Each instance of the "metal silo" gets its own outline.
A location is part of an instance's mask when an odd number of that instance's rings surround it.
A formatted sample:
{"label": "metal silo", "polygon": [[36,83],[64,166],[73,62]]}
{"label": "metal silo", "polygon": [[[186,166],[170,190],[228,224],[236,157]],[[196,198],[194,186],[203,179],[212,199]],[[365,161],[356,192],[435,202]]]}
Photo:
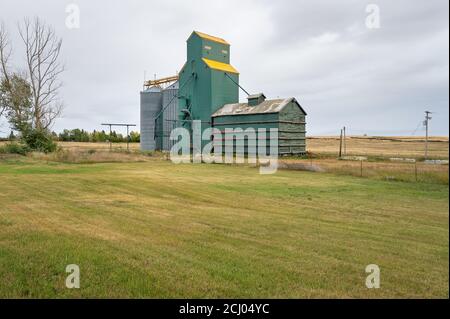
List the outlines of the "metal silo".
{"label": "metal silo", "polygon": [[175,142],[170,140],[170,135],[172,130],[177,127],[178,113],[178,92],[179,86],[177,81],[164,89],[162,93],[162,102],[163,108],[162,121],[162,150],[169,151]]}
{"label": "metal silo", "polygon": [[162,92],[161,88],[157,87],[151,87],[146,89],[140,93],[140,130],[141,128],[140,137],[140,142],[141,150],[152,151],[156,150],[155,133],[155,116],[161,111],[162,105]]}

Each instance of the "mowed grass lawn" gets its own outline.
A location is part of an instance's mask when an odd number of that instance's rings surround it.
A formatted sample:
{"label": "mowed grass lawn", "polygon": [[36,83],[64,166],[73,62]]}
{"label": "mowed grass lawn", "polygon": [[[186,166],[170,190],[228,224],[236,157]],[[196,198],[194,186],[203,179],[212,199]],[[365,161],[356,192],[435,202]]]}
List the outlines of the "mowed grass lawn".
{"label": "mowed grass lawn", "polygon": [[[256,168],[219,165],[177,165],[161,160],[138,163],[74,164],[36,162],[32,160],[9,160],[0,163],[0,297],[138,297],[161,298],[189,297],[358,298],[436,297],[449,298],[449,234],[448,185],[391,182],[313,172],[281,171],[273,175],[259,175]],[[367,289],[365,285],[365,266],[376,263],[381,269],[381,289]],[[78,264],[81,272],[81,289],[67,289],[65,285],[67,264]]]}

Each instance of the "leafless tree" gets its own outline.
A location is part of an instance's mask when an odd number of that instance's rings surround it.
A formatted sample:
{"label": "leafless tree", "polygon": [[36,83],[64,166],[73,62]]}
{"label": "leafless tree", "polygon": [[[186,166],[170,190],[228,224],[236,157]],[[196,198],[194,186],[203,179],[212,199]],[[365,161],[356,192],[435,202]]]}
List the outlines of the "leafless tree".
{"label": "leafless tree", "polygon": [[[0,81],[4,81],[6,85],[8,85],[10,81],[9,80],[8,65],[10,56],[11,56],[11,48],[10,46],[6,29],[3,23],[0,23]],[[2,115],[5,110],[5,105],[0,105],[0,116]]]}
{"label": "leafless tree", "polygon": [[60,64],[59,57],[61,50],[62,40],[58,38],[53,29],[38,18],[31,20],[26,18],[19,28],[19,33],[25,45],[26,50],[27,72],[32,92],[33,126],[37,129],[48,129],[53,123],[55,119],[61,115],[63,105],[58,94],[62,84],[59,80],[59,76],[64,70],[64,65]]}

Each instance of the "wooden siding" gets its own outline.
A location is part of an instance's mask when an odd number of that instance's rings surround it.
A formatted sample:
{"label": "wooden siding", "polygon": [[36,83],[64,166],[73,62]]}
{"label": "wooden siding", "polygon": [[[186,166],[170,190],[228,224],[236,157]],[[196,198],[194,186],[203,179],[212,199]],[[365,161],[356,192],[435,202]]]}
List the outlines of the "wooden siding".
{"label": "wooden siding", "polygon": [[[305,137],[305,115],[295,102],[291,102],[278,113],[264,113],[254,114],[232,115],[218,116],[213,118],[213,126],[221,131],[222,136],[214,136],[215,144],[221,141],[223,150],[225,146],[224,136],[225,134],[225,129],[241,128],[243,132],[238,132],[234,134],[234,145],[236,145],[236,140],[245,140],[245,152],[247,152],[247,142],[248,134],[245,130],[249,128],[254,128],[256,137],[258,138],[257,132],[259,128],[263,128],[267,129],[274,128],[278,128],[278,134],[279,154],[302,154],[306,152]],[[268,153],[269,139],[269,131],[266,132],[266,153]]]}

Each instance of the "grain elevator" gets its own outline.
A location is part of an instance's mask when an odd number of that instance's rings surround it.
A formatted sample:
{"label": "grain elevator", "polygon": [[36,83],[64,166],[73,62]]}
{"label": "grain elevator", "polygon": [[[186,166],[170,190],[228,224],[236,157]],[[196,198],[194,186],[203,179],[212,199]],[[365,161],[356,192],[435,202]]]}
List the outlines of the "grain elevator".
{"label": "grain elevator", "polygon": [[[146,81],[145,88],[141,93],[141,150],[160,150],[169,151],[174,142],[170,140],[170,132],[177,127],[183,127],[190,130],[194,120],[200,120],[202,130],[209,127],[214,127],[221,131],[231,128],[278,129],[278,136],[279,154],[304,154],[306,149],[305,140],[305,123],[306,112],[297,100],[293,97],[281,99],[267,99],[263,93],[247,94],[239,84],[239,72],[230,62],[230,44],[223,39],[200,32],[194,30],[187,40],[187,59],[177,76]],[[241,88],[247,95],[247,102],[239,102],[239,92]]]}

